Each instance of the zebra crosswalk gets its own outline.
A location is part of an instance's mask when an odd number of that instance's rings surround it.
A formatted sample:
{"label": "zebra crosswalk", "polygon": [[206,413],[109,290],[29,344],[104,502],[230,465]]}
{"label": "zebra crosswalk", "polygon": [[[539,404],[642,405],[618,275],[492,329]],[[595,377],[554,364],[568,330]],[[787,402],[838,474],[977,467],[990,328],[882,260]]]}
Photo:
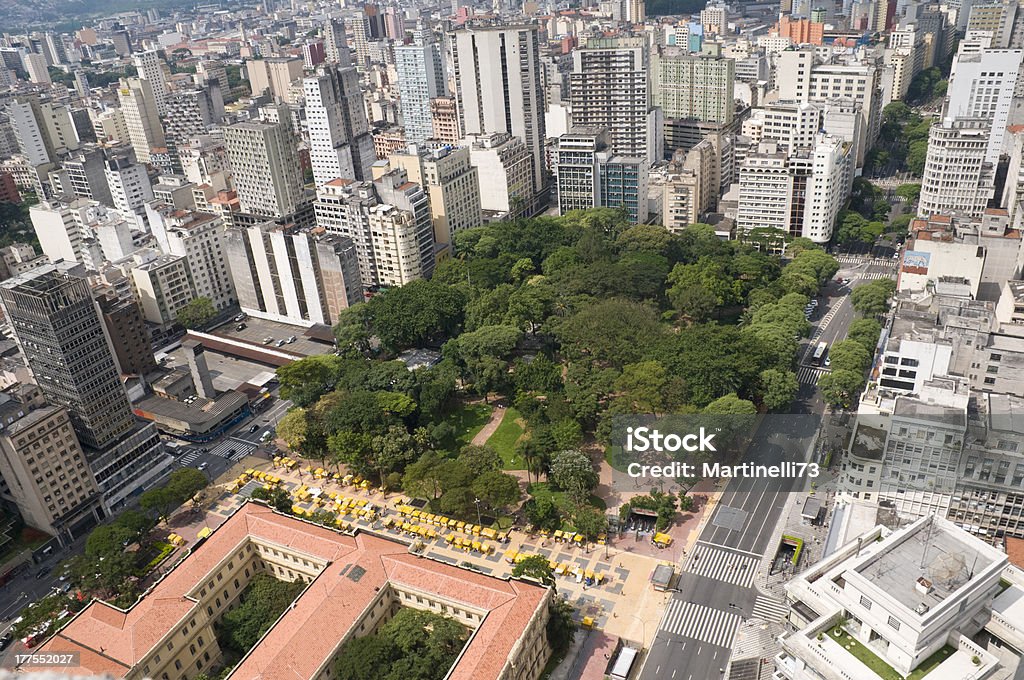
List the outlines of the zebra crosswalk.
{"label": "zebra crosswalk", "polygon": [[787,618],[789,613],[789,608],[786,603],[766,595],[759,594],[753,607],[751,618],[756,619],[761,619],[768,621],[780,622]]}
{"label": "zebra crosswalk", "polygon": [[753,556],[742,554],[701,543],[697,543],[691,555],[687,567],[688,572],[708,578],[743,587],[748,587],[752,585],[755,575],[759,559]]}
{"label": "zebra crosswalk", "polygon": [[741,616],[736,613],[680,600],[673,599],[670,604],[663,619],[662,630],[680,637],[694,639],[720,647],[730,648],[737,629],[741,621]]}
{"label": "zebra crosswalk", "polygon": [[187,453],[183,454],[178,460],[180,465],[186,467],[191,465],[201,454],[198,450],[190,449]]}
{"label": "zebra crosswalk", "polygon": [[855,279],[866,280],[889,279],[894,278],[894,274],[891,272],[864,272],[856,274]]}
{"label": "zebra crosswalk", "polygon": [[215,447],[210,451],[210,455],[213,455],[228,459],[232,461],[237,461],[249,454],[255,449],[255,446],[232,440],[223,442]]}
{"label": "zebra crosswalk", "polygon": [[830,373],[830,369],[807,366],[800,366],[797,373],[798,381],[801,384],[816,385],[821,376]]}

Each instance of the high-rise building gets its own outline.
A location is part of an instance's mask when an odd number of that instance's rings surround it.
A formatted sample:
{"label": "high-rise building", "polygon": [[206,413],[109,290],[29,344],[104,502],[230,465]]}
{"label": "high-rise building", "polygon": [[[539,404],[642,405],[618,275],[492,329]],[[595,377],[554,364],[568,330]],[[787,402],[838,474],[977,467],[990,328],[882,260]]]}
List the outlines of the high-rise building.
{"label": "high-rise building", "polygon": [[323,31],[325,58],[328,63],[336,64],[341,67],[347,67],[352,65],[351,54],[345,36],[345,23],[334,19],[328,19],[323,25]]}
{"label": "high-rise building", "polygon": [[699,14],[699,19],[705,35],[724,35],[727,31],[727,8],[723,5],[717,5],[709,3]]}
{"label": "high-rise building", "polygon": [[256,122],[244,122],[226,127],[224,136],[241,210],[246,213],[275,218],[290,215],[305,202],[303,181],[294,136],[289,119],[285,118],[278,123]]}
{"label": "high-rise building", "polygon": [[225,229],[222,217],[209,213],[177,210],[173,205],[153,201],[145,205],[151,232],[164,253],[186,258],[196,296],[208,298],[219,311],[235,303],[236,299],[235,288],[225,256]]}
{"label": "high-rise building", "polygon": [[1018,0],[997,0],[988,2],[976,2],[971,4],[967,24],[967,32],[990,32],[992,36],[991,47],[997,49],[1008,48],[1010,44],[1016,19],[1021,11]]}
{"label": "high-rise building", "polygon": [[154,199],[153,190],[146,167],[139,163],[132,162],[130,158],[119,156],[113,156],[106,161],[106,180],[110,191],[112,204],[124,217],[130,219],[132,215],[143,216],[145,203]]}
{"label": "high-rise building", "polygon": [[573,128],[570,132],[559,137],[557,153],[557,182],[559,214],[596,207],[622,208],[626,210],[630,221],[634,223],[645,222],[648,214],[647,201],[649,168],[646,159],[616,155],[611,152],[608,131],[602,128]]}
{"label": "high-rise building", "polygon": [[431,110],[431,103],[434,98],[444,96],[447,91],[442,64],[440,49],[429,30],[421,28],[414,33],[413,42],[395,48],[395,64],[398,77],[398,88],[401,105],[402,121],[407,142],[411,144],[418,144],[433,136],[434,131]]}
{"label": "high-rise building", "polygon": [[985,161],[995,166],[1003,149],[1003,143],[1018,80],[1021,73],[1024,50],[999,50],[994,49],[957,54],[954,59],[944,109],[944,117],[987,119],[991,121]]}
{"label": "high-rise building", "polygon": [[697,54],[691,54],[687,50],[676,47],[665,47],[654,57],[652,69],[656,85],[654,89],[654,105],[661,107],[665,119],[690,119],[723,124],[731,124],[735,115],[735,63],[733,59],[721,56],[720,49],[709,46],[707,50]]}
{"label": "high-rise building", "polygon": [[435,265],[435,249],[430,208],[427,196],[420,186],[409,181],[406,172],[396,168],[372,182],[357,182],[341,179],[332,181],[318,189],[316,205],[317,224],[331,233],[349,238],[355,245],[362,285],[368,288],[382,286],[400,286],[415,280],[430,277]]}
{"label": "high-rise building", "polygon": [[762,142],[755,151],[747,155],[739,169],[739,193],[736,226],[741,233],[764,228],[774,229],[790,235],[808,238],[817,243],[827,243],[831,238],[835,219],[848,197],[852,178],[851,145],[836,137],[819,134],[814,146],[791,149],[773,142]]}
{"label": "high-rise building", "polygon": [[65,160],[62,165],[67,174],[70,192],[79,197],[95,200],[105,205],[114,206],[109,186],[106,177],[106,160],[102,149],[94,147],[81,150]]}
{"label": "high-rise building", "polygon": [[303,67],[303,62],[302,58],[282,57],[273,57],[265,59],[251,60],[245,62],[252,92],[255,95],[267,91],[275,101],[284,101],[292,104],[291,88],[294,82],[302,77]]}
{"label": "high-rise building", "polygon": [[533,190],[532,169],[532,157],[522,140],[507,133],[493,134],[467,137],[466,142],[470,144],[470,163],[477,169],[480,188],[481,208],[493,217],[520,217],[526,215]]}
{"label": "high-rise building", "polygon": [[315,324],[334,325],[340,311],[363,300],[357,252],[351,239],[332,233],[316,235],[307,230],[267,222],[250,227],[235,227],[228,230],[226,237],[226,251],[233,278],[238,287],[239,305],[249,315],[281,322],[307,326]]}
{"label": "high-rise building", "polygon": [[178,311],[197,297],[191,274],[190,263],[184,256],[166,255],[155,249],[148,248],[136,251],[128,258],[116,264],[130,281],[135,297],[139,302],[145,321],[159,326],[168,327],[176,321]]}
{"label": "high-rise building", "polygon": [[166,143],[176,163],[180,166],[178,147],[185,145],[189,139],[195,136],[205,134],[211,126],[220,122],[224,113],[224,104],[219,84],[212,82],[204,87],[177,91],[168,95],[166,101],[167,112],[163,119]]}
{"label": "high-rise building", "polygon": [[48,65],[44,55],[31,52],[28,52],[23,55],[23,67],[28,75],[31,82],[38,84],[50,84],[51,82],[48,70]]}
{"label": "high-rise building", "polygon": [[156,51],[145,51],[147,52],[135,53],[132,58],[140,79],[149,83],[152,91],[157,114],[162,117],[167,113],[166,100],[169,90],[165,70],[166,66]]}
{"label": "high-rise building", "polygon": [[38,100],[33,98],[15,99],[8,104],[7,111],[11,126],[20,151],[32,166],[45,165],[58,157],[53,142],[44,125],[40,123],[37,113],[40,109]]}
{"label": "high-rise building", "polygon": [[212,83],[219,85],[222,96],[227,95],[231,89],[228,78],[226,69],[223,63],[219,61],[213,61],[203,60],[196,63],[196,74],[200,85],[207,86]]}
{"label": "high-rise building", "polygon": [[924,217],[936,214],[956,214],[974,217],[980,217],[995,193],[995,168],[987,160],[992,120],[977,118],[947,118],[940,123],[932,126],[930,130],[918,210],[918,215]]}
{"label": "high-rise building", "polygon": [[91,109],[89,114],[93,116],[94,134],[98,142],[107,143],[116,141],[127,143],[131,143],[123,111],[119,108],[111,108],[98,113]]}
{"label": "high-rise building", "polygon": [[571,118],[573,127],[603,128],[609,131],[611,150],[617,154],[646,158],[652,163],[661,159],[663,151],[658,142],[662,132],[657,123],[657,114],[651,105],[648,54],[645,37],[625,37],[589,40],[586,47],[573,50],[573,67],[569,77],[570,83]]}
{"label": "high-rise building", "polygon": [[129,139],[121,141],[129,141],[135,152],[137,160],[141,163],[151,163],[151,149],[165,147],[165,139],[152,86],[149,81],[138,78],[121,79],[118,91],[119,102]]}
{"label": "high-rise building", "polygon": [[121,374],[136,375],[144,375],[155,371],[157,367],[152,346],[152,339],[143,317],[138,303],[132,294],[120,294],[112,288],[104,293],[100,293],[97,298],[103,322],[113,347],[115,359]]}
{"label": "high-rise building", "polygon": [[101,495],[89,464],[75,434],[65,408],[47,405],[39,388],[31,384],[9,386],[0,393],[0,475],[11,500],[16,504],[26,524],[56,537],[62,546],[94,525],[101,517]]}
{"label": "high-rise building", "polygon": [[461,138],[459,128],[457,103],[453,97],[438,97],[430,101],[430,105],[432,128],[432,139],[454,145],[458,144]]}
{"label": "high-rise building", "polygon": [[429,149],[410,145],[407,152],[392,154],[389,159],[390,166],[403,168],[407,172],[409,181],[419,184],[428,194],[436,244],[452,244],[456,232],[478,226],[482,223],[481,194],[478,170],[471,164],[469,148],[464,147],[456,148],[444,147]]}
{"label": "high-rise building", "polygon": [[154,426],[137,424],[120,378],[106,334],[88,284],[71,263],[43,266],[0,284],[0,301],[36,381],[49,403],[66,408],[73,426],[109,508],[120,504],[128,495],[158,479],[174,461],[165,453]]}
{"label": "high-rise building", "polygon": [[533,193],[525,211],[534,214],[540,207],[540,197],[547,183],[545,156],[545,95],[537,28],[533,25],[487,26],[468,25],[451,33],[449,41],[462,136],[507,132],[523,140],[533,159]]}
{"label": "high-rise building", "polygon": [[342,68],[328,66],[321,69],[318,74],[302,80],[306,103],[306,120],[309,138],[309,155],[315,182],[318,187],[335,178],[356,179],[370,179],[372,165],[376,159],[357,71],[353,67]]}

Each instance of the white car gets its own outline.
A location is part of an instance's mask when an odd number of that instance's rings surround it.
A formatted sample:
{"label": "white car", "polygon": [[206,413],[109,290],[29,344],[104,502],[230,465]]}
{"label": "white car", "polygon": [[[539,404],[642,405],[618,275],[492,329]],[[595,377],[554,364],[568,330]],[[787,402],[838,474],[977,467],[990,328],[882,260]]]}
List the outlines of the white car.
{"label": "white car", "polygon": [[208,462],[204,462],[199,465],[197,469],[200,471],[204,471],[208,466]]}
{"label": "white car", "polygon": [[830,357],[826,357],[824,361],[824,365],[827,367],[829,367],[831,365],[831,361]]}

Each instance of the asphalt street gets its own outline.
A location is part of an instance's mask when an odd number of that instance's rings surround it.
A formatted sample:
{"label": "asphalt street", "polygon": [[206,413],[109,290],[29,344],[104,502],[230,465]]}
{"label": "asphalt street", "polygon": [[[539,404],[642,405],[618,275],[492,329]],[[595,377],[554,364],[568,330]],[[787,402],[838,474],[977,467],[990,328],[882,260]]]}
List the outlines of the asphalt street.
{"label": "asphalt street", "polygon": [[[750,618],[759,594],[755,584],[768,575],[757,571],[764,555],[777,549],[779,537],[774,533],[788,494],[802,490],[772,479],[735,478],[729,482],[691,552],[684,559],[675,592],[664,615],[640,673],[641,680],[704,680],[725,676],[736,631],[745,618]],[[870,259],[866,256],[840,258],[841,269],[835,278],[850,278],[849,285],[830,281],[813,316],[811,338],[801,347],[800,388],[789,415],[769,415],[763,419],[744,460],[754,462],[809,461],[825,406],[815,384],[827,369],[813,366],[806,362],[818,342],[833,344],[843,339],[855,315],[849,295],[852,288],[880,277],[895,275],[895,262],[891,257]]]}

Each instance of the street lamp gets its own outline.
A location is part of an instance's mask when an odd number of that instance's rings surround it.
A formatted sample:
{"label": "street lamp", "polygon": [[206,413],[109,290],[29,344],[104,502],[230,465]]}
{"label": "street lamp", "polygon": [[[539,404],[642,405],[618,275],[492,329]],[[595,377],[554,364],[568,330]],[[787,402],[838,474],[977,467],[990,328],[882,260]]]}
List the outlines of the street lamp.
{"label": "street lamp", "polygon": [[481,519],[480,506],[481,500],[477,498],[474,498],[474,503],[476,507],[478,519],[477,525],[481,524]]}

